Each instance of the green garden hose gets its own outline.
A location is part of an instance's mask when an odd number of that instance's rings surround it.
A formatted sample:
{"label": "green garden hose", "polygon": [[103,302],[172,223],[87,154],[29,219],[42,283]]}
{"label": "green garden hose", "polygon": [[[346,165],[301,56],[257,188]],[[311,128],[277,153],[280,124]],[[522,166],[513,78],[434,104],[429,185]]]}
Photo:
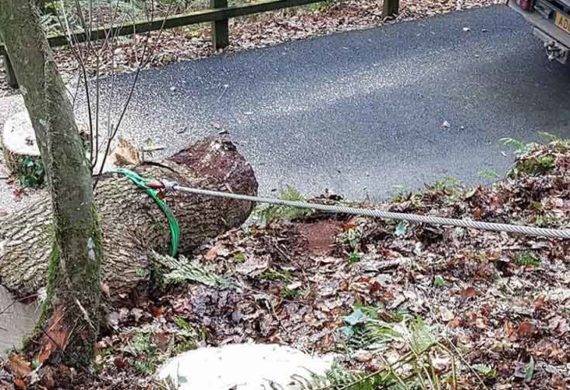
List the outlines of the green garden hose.
{"label": "green garden hose", "polygon": [[171,238],[170,247],[170,256],[176,257],[179,248],[180,240],[180,227],[176,218],[165,201],[158,196],[159,191],[149,187],[148,184],[150,180],[144,178],[134,171],[122,168],[118,168],[112,172],[118,173],[123,175],[131,181],[138,187],[146,192],[155,202],[167,218],[169,226]]}

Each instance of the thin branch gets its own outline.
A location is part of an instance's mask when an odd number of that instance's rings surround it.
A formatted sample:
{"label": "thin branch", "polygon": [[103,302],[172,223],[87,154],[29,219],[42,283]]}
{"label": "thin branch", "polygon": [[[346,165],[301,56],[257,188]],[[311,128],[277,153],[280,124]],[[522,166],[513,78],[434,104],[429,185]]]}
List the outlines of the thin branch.
{"label": "thin branch", "polygon": [[[123,26],[121,23],[115,34],[115,21],[119,13],[120,5],[120,0],[117,0],[113,9],[112,16],[110,20],[108,29],[106,31],[104,40],[97,58],[97,66],[96,85],[97,91],[96,98],[97,102],[96,107],[96,121],[95,140],[91,139],[91,143],[95,145],[95,157],[92,161],[92,172],[94,173],[97,164],[99,160],[100,148],[99,140],[100,134],[99,125],[100,117],[100,61],[102,56],[101,53],[110,52],[111,74],[111,89],[108,94],[107,111],[107,137],[110,138],[113,134],[111,123],[112,103],[114,96],[116,74],[115,69],[115,45],[117,38]],[[103,167],[106,159],[104,156]]]}
{"label": "thin branch", "polygon": [[86,42],[89,46],[91,43],[91,31],[88,27],[87,23],[84,17],[79,0],[75,0],[76,10],[79,20],[84,31],[86,35]]}
{"label": "thin branch", "polygon": [[95,114],[95,133],[94,140],[92,137],[90,140],[90,148],[91,172],[93,173],[96,166],[98,160],[99,150],[99,122],[100,100],[100,57],[101,56],[97,55],[96,62],[96,91]]}
{"label": "thin branch", "polygon": [[89,35],[89,41],[91,41],[91,39],[90,39],[93,29],[93,0],[89,0],[89,32],[88,37]]}
{"label": "thin branch", "polygon": [[[81,47],[76,37],[73,33],[69,24],[69,19],[65,10],[65,4],[63,0],[60,0],[61,7],[65,24],[62,21],[58,13],[55,14],[62,28],[67,31],[67,39],[71,48],[71,50],[78,62],[80,68],[80,72],[83,78],[85,92],[88,112],[89,128],[90,139],[93,140],[93,126],[92,109],[91,105],[89,85],[85,63],[85,60],[81,51]],[[90,149],[90,163],[92,164],[93,153]],[[82,15],[80,8],[77,12]],[[94,145],[92,141],[90,145]]]}
{"label": "thin branch", "polygon": [[[17,303],[19,302],[18,300],[14,299],[12,299],[12,302],[6,306],[0,311],[0,315],[4,315],[3,314]],[[38,295],[37,293],[32,293],[34,294],[31,294],[20,299],[22,301],[39,296]]]}
{"label": "thin branch", "polygon": [[[134,79],[131,85],[127,98],[117,122],[107,142],[101,166],[100,165],[99,171],[94,184],[94,190],[97,186],[104,169],[105,164],[110,152],[111,145],[118,132],[120,126],[128,108],[131,100],[134,94],[134,92],[141,70],[152,60],[151,54],[144,61],[149,45],[151,33],[147,32],[140,61],[135,73]],[[164,28],[164,26],[170,12],[172,5],[170,5],[167,12],[167,17],[164,18],[158,33],[155,44],[151,50],[153,52],[162,35]]]}
{"label": "thin branch", "polygon": [[80,88],[80,84],[81,78],[79,74],[77,74],[77,80],[75,84],[75,90],[72,97],[72,108],[75,108],[75,106],[77,99],[78,93]]}
{"label": "thin branch", "polygon": [[[173,4],[169,4],[166,15],[156,37],[156,41],[152,44],[153,36],[149,31],[145,36],[142,52],[135,51],[136,58],[138,65],[126,99],[116,122],[111,124],[112,108],[112,99],[114,99],[115,79],[115,50],[117,39],[114,26],[115,19],[119,14],[120,0],[116,1],[111,22],[100,50],[96,50],[92,41],[93,19],[93,1],[89,0],[88,21],[81,7],[79,0],[75,0],[75,12],[86,37],[86,45],[80,44],[70,25],[65,8],[64,0],[60,0],[64,22],[57,13],[60,24],[65,31],[73,54],[77,60],[85,94],[89,124],[89,136],[90,140],[89,157],[92,172],[96,170],[99,162],[101,150],[100,138],[101,92],[101,66],[105,52],[110,50],[112,77],[107,110],[107,136],[102,159],[94,184],[95,189],[101,176],[106,162],[111,150],[111,146],[115,139],[134,95],[135,88],[138,82],[141,70],[145,68],[152,60],[152,54],[160,40],[164,29],[165,23],[173,8]],[[87,60],[95,54],[95,108],[91,99],[91,91],[87,66]],[[150,16],[150,22],[154,21],[154,2],[152,1],[147,9],[145,1],[145,9]],[[76,96],[81,85],[78,81],[76,93],[73,99],[75,104]],[[136,30],[133,39],[137,38]]]}
{"label": "thin branch", "polygon": [[[447,341],[459,358],[468,368],[477,379],[483,388],[488,389],[488,386],[487,386],[482,378],[477,372],[464,357],[463,355],[455,345],[448,337],[444,336],[443,337],[445,341]],[[442,343],[438,343],[439,346],[446,351],[451,354],[453,353]]]}

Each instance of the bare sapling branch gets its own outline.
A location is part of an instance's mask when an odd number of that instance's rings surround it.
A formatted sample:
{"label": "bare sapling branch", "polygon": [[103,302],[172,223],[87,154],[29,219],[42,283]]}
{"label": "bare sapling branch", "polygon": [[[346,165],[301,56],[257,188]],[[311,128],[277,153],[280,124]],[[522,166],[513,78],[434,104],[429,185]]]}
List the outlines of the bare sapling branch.
{"label": "bare sapling branch", "polygon": [[[151,32],[146,32],[142,52],[130,89],[116,124],[112,128],[107,140],[100,167],[94,182],[94,187],[95,189],[103,172],[105,164],[109,156],[112,144],[117,135],[122,122],[132,99],[140,74],[141,70],[145,68],[152,60],[152,56],[161,37],[164,30],[164,26],[172,9],[172,5],[169,5],[166,15],[159,30],[154,44],[151,50],[149,52],[149,45],[151,36]],[[154,13],[151,13],[151,21],[153,21]],[[108,107],[109,111],[112,107]]]}

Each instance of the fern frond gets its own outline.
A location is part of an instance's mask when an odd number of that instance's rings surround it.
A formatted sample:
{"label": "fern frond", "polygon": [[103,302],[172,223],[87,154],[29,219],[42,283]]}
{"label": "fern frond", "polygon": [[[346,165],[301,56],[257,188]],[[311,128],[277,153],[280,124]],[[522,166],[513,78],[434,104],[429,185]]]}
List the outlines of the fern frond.
{"label": "fern frond", "polygon": [[[409,315],[400,316],[397,322],[388,322],[378,319],[378,316],[365,314],[361,309],[356,309],[353,313],[345,318],[344,332],[348,338],[346,346],[352,351],[365,349],[372,352],[383,364],[382,368],[372,374],[354,373],[349,372],[343,376],[333,378],[323,387],[316,387],[320,389],[340,389],[369,390],[383,388],[405,389],[412,388],[423,388],[438,389],[442,387],[444,373],[435,368],[431,354],[446,354],[450,359],[455,368],[454,357],[448,350],[441,350],[439,341],[440,337],[437,327],[428,325],[420,318],[415,318]],[[396,348],[401,354],[397,361],[388,362],[383,356],[388,349],[394,351],[394,343],[398,343]],[[455,380],[455,371],[453,371],[451,380]]]}
{"label": "fern frond", "polygon": [[323,376],[312,375],[308,378],[298,374],[291,376],[291,389],[300,390],[373,390],[378,388],[382,376],[380,372],[371,375],[357,372],[351,372],[339,367],[335,367]]}
{"label": "fern frond", "polygon": [[[268,223],[279,220],[289,221],[302,218],[309,215],[313,212],[307,209],[303,209],[286,206],[275,206],[270,206],[259,208],[255,213],[262,223]],[[304,201],[305,199],[303,195],[298,190],[291,186],[287,185],[281,192],[279,195],[279,199],[293,201]]]}
{"label": "fern frond", "polygon": [[234,287],[234,284],[209,270],[199,263],[194,261],[189,261],[186,257],[181,256],[177,259],[170,256],[160,254],[153,252],[151,256],[154,268],[160,280],[164,285],[175,284],[186,282],[197,282],[211,287],[226,288]]}

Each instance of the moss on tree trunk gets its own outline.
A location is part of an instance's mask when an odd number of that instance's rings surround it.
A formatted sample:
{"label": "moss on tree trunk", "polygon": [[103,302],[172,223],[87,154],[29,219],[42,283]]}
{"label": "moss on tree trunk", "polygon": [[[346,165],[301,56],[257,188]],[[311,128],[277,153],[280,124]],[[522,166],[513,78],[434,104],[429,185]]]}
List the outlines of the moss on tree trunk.
{"label": "moss on tree trunk", "polygon": [[93,354],[93,349],[99,330],[100,294],[99,271],[102,253],[99,243],[100,232],[97,226],[97,219],[93,209],[93,195],[90,165],[86,159],[72,109],[63,81],[58,73],[47,39],[40,22],[39,11],[35,0],[0,0],[0,34],[12,61],[15,72],[33,127],[46,171],[51,198],[50,206],[52,211],[49,220],[53,227],[53,235],[48,240],[58,252],[57,261],[52,268],[54,274],[50,281],[52,315],[47,322],[46,337],[55,341],[57,353],[49,353],[46,358],[61,354],[69,363],[81,365],[89,362]]}

